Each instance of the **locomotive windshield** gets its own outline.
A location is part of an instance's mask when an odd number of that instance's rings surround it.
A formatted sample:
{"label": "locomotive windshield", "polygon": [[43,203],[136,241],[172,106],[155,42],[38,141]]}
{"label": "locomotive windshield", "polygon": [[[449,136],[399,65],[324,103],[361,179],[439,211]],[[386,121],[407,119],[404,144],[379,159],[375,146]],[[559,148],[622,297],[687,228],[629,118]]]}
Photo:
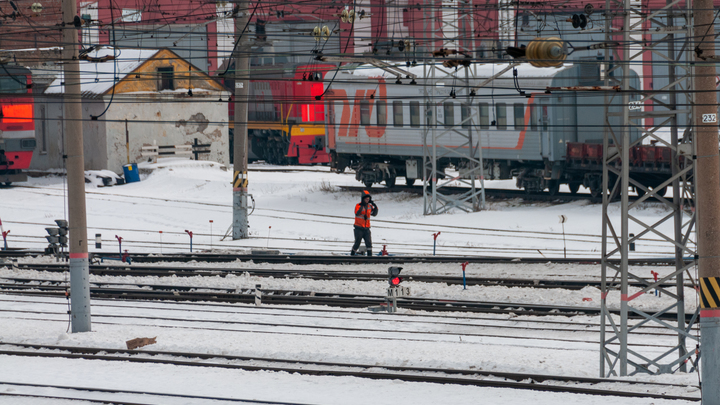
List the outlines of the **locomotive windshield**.
{"label": "locomotive windshield", "polygon": [[27,77],[22,75],[12,75],[0,70],[0,94],[14,94],[27,93]]}

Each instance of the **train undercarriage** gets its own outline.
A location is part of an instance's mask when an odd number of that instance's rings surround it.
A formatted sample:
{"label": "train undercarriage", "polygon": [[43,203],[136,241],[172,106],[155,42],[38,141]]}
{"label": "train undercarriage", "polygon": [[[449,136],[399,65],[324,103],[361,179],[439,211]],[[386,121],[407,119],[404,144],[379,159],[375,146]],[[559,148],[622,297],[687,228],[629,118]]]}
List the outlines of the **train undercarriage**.
{"label": "train undercarriage", "polygon": [[[489,180],[516,180],[516,186],[530,194],[546,192],[551,195],[556,195],[562,185],[567,185],[571,194],[576,194],[582,185],[588,189],[593,197],[599,197],[602,193],[602,164],[595,162],[577,162],[570,160],[557,162],[537,161],[484,160],[484,179]],[[362,157],[348,154],[338,155],[332,154],[331,167],[334,171],[342,172],[347,168],[354,169],[356,179],[367,187],[383,183],[387,187],[394,187],[399,179],[404,177],[405,184],[412,185],[418,180],[423,182],[422,159],[415,157],[366,156]],[[671,174],[670,164],[639,164],[631,167],[631,177],[654,192]],[[444,159],[437,163],[443,172],[447,169],[454,169],[463,172],[463,161]],[[629,187],[640,196],[645,195],[645,190],[633,186]],[[666,192],[666,186],[656,191],[657,195],[664,196]],[[609,184],[610,192],[615,183],[615,179],[611,178]],[[440,175],[436,181],[448,176]],[[619,192],[615,192],[615,197],[620,196]]]}

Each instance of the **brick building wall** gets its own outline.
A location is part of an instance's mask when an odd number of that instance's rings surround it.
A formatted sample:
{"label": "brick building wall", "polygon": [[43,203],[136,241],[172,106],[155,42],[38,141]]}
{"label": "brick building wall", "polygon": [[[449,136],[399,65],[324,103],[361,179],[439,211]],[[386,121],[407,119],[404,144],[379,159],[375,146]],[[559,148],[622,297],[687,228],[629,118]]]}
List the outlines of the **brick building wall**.
{"label": "brick building wall", "polygon": [[[61,0],[13,0],[0,2],[0,49],[4,50],[55,47],[61,45],[61,33],[60,29],[61,17]],[[31,4],[40,2],[44,9],[39,13],[32,13]],[[15,4],[17,10],[11,6]]]}

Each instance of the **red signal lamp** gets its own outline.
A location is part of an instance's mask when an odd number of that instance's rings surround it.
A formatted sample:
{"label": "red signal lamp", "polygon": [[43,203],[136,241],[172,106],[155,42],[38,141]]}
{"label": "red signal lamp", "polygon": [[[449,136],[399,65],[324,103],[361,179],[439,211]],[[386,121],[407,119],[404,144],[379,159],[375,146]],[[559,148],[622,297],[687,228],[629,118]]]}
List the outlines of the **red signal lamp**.
{"label": "red signal lamp", "polygon": [[392,287],[398,287],[402,281],[402,279],[399,275],[402,269],[402,267],[391,267],[389,268],[388,269],[388,282],[391,288]]}

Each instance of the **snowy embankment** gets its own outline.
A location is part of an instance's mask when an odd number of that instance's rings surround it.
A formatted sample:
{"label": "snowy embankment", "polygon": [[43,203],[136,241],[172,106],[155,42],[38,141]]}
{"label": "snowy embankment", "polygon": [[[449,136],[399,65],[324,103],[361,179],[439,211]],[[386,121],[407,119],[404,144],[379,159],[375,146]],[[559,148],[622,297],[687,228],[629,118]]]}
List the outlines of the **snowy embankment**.
{"label": "snowy embankment", "polygon": [[[93,332],[68,334],[67,302],[60,298],[22,297],[0,294],[0,342],[124,349],[125,341],[138,337],[158,337],[149,350],[368,364],[372,366],[396,365],[597,377],[600,358],[597,317],[584,316],[544,318],[456,313],[418,313],[402,309],[395,315],[314,306],[290,307],[93,300]],[[324,168],[300,172],[250,172],[250,189],[257,205],[250,219],[251,239],[235,241],[223,237],[232,218],[231,174],[205,162],[183,162],[159,165],[139,183],[101,188],[88,184],[88,235],[103,234],[102,255],[117,254],[116,234],[124,238],[123,248],[136,252],[181,252],[190,249],[185,229],[194,231],[194,249],[235,252],[268,247],[288,252],[345,254],[350,248],[352,233],[352,209],[360,196],[336,188],[340,185],[357,185],[352,175],[328,173]],[[85,360],[32,358],[1,355],[0,360],[0,393],[40,393],[59,396],[63,390],[2,384],[7,383],[52,384],[308,404],[398,404],[479,403],[538,404],[677,404],[683,401],[616,398],[462,386],[292,374]],[[421,198],[407,193],[375,195],[381,213],[372,224],[376,252],[385,243],[391,253],[432,254],[432,232],[441,231],[437,253],[559,257],[563,248],[562,228],[556,217],[562,213],[570,219],[565,225],[567,249],[571,256],[599,257],[600,206],[583,202],[567,204],[527,204],[517,201],[490,203],[487,211],[423,217]],[[593,287],[577,291],[473,286],[466,289],[441,283],[418,283],[408,279],[414,274],[461,276],[460,264],[406,265],[403,274],[415,297],[593,307],[599,306],[599,291]],[[63,182],[60,178],[33,179],[28,187],[4,189],[0,214],[6,230],[11,228],[10,247],[44,248],[44,227],[53,225],[52,219],[65,217]],[[119,277],[91,276],[91,281],[128,284],[156,284],[203,287],[251,288],[260,283],[264,288],[381,295],[386,282],[260,278],[241,273],[224,277]],[[543,279],[598,279],[600,266],[546,264],[470,265],[467,276]],[[128,394],[83,394],[90,398],[155,404],[230,403]],[[0,278],[61,279],[65,276],[0,266]],[[628,378],[697,386],[697,375],[678,373],[673,375]],[[233,262],[222,264],[191,263],[186,266],[233,268],[304,268],[300,266]],[[323,268],[384,274],[387,265],[327,266]],[[654,204],[645,204],[633,214],[649,223],[664,212]],[[651,241],[638,243],[637,257],[664,255],[663,248]],[[7,397],[15,404],[79,404],[71,401]],[[655,352],[674,343],[671,336],[644,336],[642,343],[657,345]],[[667,297],[644,296],[635,301],[644,309],[668,304]],[[697,388],[675,387],[666,391],[678,395],[697,395]],[[695,307],[694,292],[685,294],[688,311]],[[638,275],[650,277],[650,268],[633,268]],[[617,307],[620,297],[609,295],[610,304]],[[48,258],[26,259],[22,262],[44,262]],[[665,275],[671,269],[652,268]]]}

